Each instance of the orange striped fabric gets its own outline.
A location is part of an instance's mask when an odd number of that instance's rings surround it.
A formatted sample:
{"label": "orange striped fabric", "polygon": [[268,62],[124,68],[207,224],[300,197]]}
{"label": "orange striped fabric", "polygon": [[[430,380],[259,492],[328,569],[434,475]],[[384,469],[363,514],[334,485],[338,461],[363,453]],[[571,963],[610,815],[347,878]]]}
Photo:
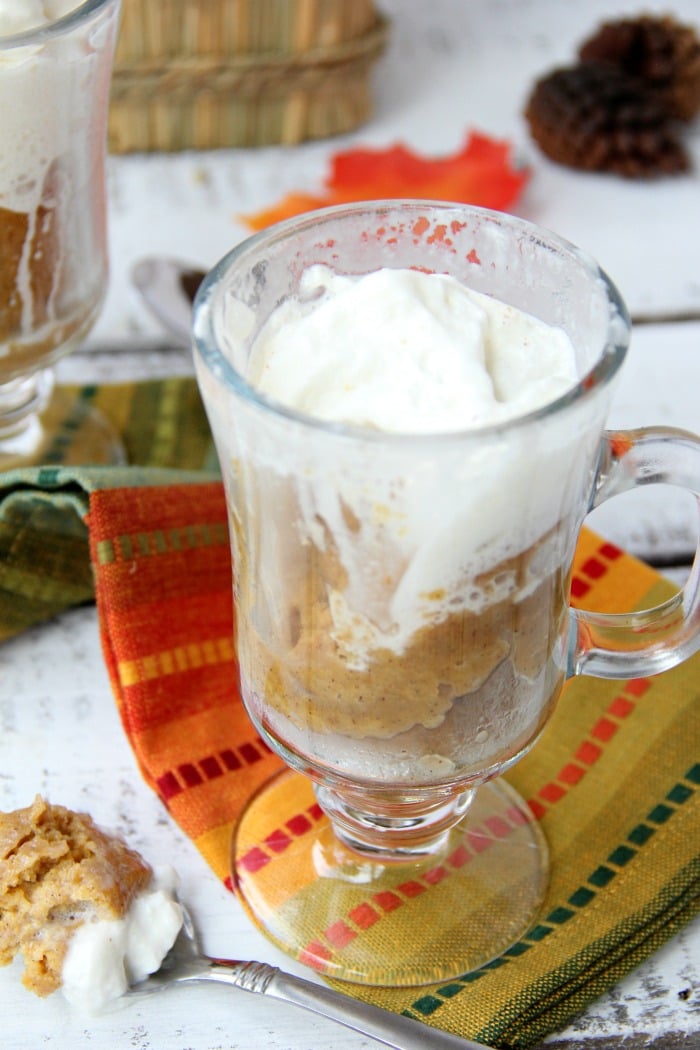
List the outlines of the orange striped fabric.
{"label": "orange striped fabric", "polygon": [[[526,800],[548,839],[552,864],[550,885],[541,915],[517,944],[483,968],[447,984],[418,989],[343,987],[364,999],[495,1046],[528,1047],[569,1020],[698,913],[700,870],[697,829],[700,792],[699,657],[657,678],[612,682],[580,678],[570,682],[546,731],[534,749],[507,776]],[[249,722],[238,695],[226,506],[220,482],[93,491],[89,517],[90,543],[103,648],[121,718],[144,778],[208,861],[216,877],[232,887],[228,850],[233,827],[250,796],[282,766]],[[319,893],[313,872],[302,868],[284,885],[275,882],[275,860],[324,819],[307,784],[283,790],[255,827],[246,829],[246,850],[241,863],[273,889],[277,908],[304,907],[310,916],[306,961],[333,958],[380,934],[393,913],[423,893],[434,921],[449,898],[451,873],[484,848],[489,836],[510,835],[512,821],[475,831],[467,844],[421,884],[392,886],[343,915],[324,916],[321,927],[314,923]],[[572,583],[573,604],[608,611],[648,607],[668,596],[672,585],[616,547],[584,529],[579,543]]]}

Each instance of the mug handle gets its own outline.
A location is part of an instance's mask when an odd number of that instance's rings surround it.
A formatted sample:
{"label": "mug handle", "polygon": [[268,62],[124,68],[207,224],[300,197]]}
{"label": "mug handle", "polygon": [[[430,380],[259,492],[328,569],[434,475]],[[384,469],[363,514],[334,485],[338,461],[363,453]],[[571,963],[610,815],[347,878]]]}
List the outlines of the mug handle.
{"label": "mug handle", "polygon": [[[659,606],[637,612],[609,614],[570,609],[567,678],[582,674],[609,679],[623,679],[649,676],[663,672],[686,660],[700,648],[700,541],[691,572],[684,588]],[[604,432],[591,510],[611,497],[647,484],[664,483],[683,487],[694,493],[700,510],[700,436],[679,429],[659,427]]]}

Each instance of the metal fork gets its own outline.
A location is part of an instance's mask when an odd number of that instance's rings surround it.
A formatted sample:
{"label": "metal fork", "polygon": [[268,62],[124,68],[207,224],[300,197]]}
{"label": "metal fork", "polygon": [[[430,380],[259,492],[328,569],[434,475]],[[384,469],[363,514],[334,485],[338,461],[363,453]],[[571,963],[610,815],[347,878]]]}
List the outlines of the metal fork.
{"label": "metal fork", "polygon": [[158,971],[129,989],[126,996],[144,995],[162,990],[175,985],[195,981],[212,981],[231,985],[244,991],[268,996],[297,1006],[341,1024],[396,1050],[424,1050],[428,1045],[433,1050],[489,1050],[493,1049],[355,999],[326,987],[287,973],[269,964],[253,961],[239,961],[207,957],[200,951],[194,925],[188,911],[183,906],[183,925],[174,944]]}

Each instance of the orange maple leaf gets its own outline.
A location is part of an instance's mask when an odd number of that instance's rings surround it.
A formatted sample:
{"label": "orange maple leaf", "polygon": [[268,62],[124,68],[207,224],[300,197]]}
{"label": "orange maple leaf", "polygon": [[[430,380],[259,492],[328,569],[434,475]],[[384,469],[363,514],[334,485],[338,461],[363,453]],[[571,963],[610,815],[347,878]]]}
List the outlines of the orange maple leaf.
{"label": "orange maple leaf", "polygon": [[515,167],[511,161],[511,147],[509,143],[495,141],[482,134],[471,132],[463,148],[453,155],[441,158],[423,158],[401,144],[385,149],[356,148],[335,154],[331,159],[331,171],[320,196],[294,192],[284,197],[276,206],[242,218],[252,229],[259,230],[285,218],[330,205],[376,199],[399,198],[427,199],[471,204],[504,211],[514,203],[529,178],[529,169]]}

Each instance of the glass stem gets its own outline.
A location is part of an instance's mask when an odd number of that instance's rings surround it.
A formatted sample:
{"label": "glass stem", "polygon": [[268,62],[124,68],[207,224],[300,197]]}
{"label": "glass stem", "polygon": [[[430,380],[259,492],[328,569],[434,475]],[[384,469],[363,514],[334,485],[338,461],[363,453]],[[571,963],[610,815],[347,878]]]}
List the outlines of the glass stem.
{"label": "glass stem", "polygon": [[24,446],[35,442],[40,432],[37,416],[42,412],[49,400],[53,389],[54,381],[53,369],[44,369],[29,376],[21,376],[0,384],[0,451],[5,451],[10,444],[14,452],[18,445]]}
{"label": "glass stem", "polygon": [[460,792],[410,795],[399,798],[375,797],[369,794],[316,785],[314,789],[320,806],[329,818],[337,836],[347,847],[365,856],[389,861],[396,860],[419,859],[439,852],[444,844],[450,831],[464,816],[474,797],[476,789],[472,788]]}

